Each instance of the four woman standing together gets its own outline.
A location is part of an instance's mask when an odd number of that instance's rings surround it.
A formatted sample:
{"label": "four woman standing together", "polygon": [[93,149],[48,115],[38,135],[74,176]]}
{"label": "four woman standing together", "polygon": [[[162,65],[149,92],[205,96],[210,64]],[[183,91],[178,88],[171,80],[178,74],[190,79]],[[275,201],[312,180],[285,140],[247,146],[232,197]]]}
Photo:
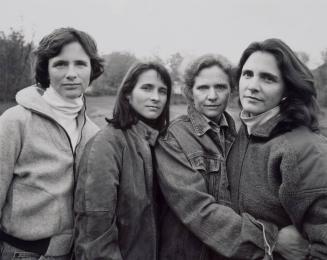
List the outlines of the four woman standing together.
{"label": "four woman standing together", "polygon": [[312,74],[285,43],[276,39],[252,43],[242,54],[236,75],[242,109],[240,116],[242,125],[237,135],[232,117],[225,111],[234,82],[231,65],[222,57],[210,55],[200,57],[190,64],[184,75],[186,97],[189,105],[187,114],[169,122],[169,107],[172,84],[168,71],[161,64],[150,62],[137,62],[127,73],[119,90],[112,118],[107,119],[108,125],[97,133],[98,129],[86,116],[83,94],[87,86],[102,73],[103,69],[94,41],[88,34],[71,28],[61,28],[43,38],[36,52],[36,85],[25,89],[17,94],[17,106],[5,112],[0,119],[0,259],[69,259],[73,256],[77,259],[269,259],[325,259],[327,252],[327,139],[318,134],[316,94]]}

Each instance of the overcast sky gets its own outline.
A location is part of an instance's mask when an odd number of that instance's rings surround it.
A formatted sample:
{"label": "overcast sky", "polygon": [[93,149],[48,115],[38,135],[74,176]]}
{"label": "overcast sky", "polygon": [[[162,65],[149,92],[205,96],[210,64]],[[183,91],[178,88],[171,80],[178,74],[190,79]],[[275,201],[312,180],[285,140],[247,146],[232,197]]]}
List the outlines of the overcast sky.
{"label": "overcast sky", "polygon": [[327,0],[0,0],[0,31],[8,32],[10,27],[24,31],[26,38],[38,43],[41,37],[58,27],[72,26],[90,33],[96,40],[101,54],[107,54],[113,51],[130,51],[139,57],[157,55],[165,59],[173,53],[178,51],[185,55],[198,55],[211,52],[222,54],[236,64],[241,54],[250,42],[271,37],[277,37],[282,39],[294,50],[307,52],[310,56],[310,67],[314,68],[321,63],[320,55],[321,51],[327,48]]}

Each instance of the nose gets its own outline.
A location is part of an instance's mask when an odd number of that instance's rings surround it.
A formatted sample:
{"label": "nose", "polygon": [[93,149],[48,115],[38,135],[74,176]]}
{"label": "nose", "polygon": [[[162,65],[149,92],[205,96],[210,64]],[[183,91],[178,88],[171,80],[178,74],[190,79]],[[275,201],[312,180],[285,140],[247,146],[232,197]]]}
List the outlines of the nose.
{"label": "nose", "polygon": [[77,77],[77,73],[74,66],[72,66],[72,65],[68,67],[68,70],[66,74],[66,78],[70,80],[75,80]]}
{"label": "nose", "polygon": [[248,81],[248,89],[253,92],[255,92],[259,91],[260,85],[259,79],[257,77],[253,77],[252,79]]}
{"label": "nose", "polygon": [[151,95],[151,100],[154,102],[158,102],[159,100],[159,95],[158,91],[153,91]]}
{"label": "nose", "polygon": [[207,95],[208,100],[212,101],[216,101],[218,97],[217,93],[214,87],[210,87],[212,88],[209,88],[208,95],[208,97]]}

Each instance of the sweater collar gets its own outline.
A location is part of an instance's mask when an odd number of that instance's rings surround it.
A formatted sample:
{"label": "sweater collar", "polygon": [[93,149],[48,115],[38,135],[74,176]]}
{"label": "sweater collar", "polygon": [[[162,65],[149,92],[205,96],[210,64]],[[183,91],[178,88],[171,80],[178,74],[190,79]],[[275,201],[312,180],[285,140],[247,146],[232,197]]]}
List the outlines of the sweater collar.
{"label": "sweater collar", "polygon": [[82,108],[84,104],[83,100],[83,96],[74,99],[70,99],[63,97],[50,85],[44,92],[43,96],[44,100],[48,103],[58,116],[68,118],[76,118],[79,112]]}
{"label": "sweater collar", "polygon": [[[277,114],[277,115],[268,120],[268,121],[261,125],[259,125],[254,129],[253,130],[251,134],[253,136],[265,138],[267,138],[271,137],[276,127],[282,120],[283,119],[281,114]],[[246,126],[243,122],[243,126],[246,130]]]}
{"label": "sweater collar", "polygon": [[257,128],[262,125],[263,125],[267,122],[272,118],[276,116],[280,113],[280,107],[278,106],[275,107],[265,112],[258,115],[252,116],[251,116],[246,112],[243,109],[240,114],[240,118],[245,125],[246,125],[248,134],[251,135],[255,130]]}

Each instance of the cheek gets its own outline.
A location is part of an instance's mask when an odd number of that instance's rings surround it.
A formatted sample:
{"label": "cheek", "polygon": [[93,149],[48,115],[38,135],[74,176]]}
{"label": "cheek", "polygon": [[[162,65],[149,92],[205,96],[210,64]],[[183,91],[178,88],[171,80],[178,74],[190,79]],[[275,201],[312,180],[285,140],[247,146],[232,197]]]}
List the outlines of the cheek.
{"label": "cheek", "polygon": [[53,70],[49,70],[49,77],[50,83],[54,83],[60,80],[62,77],[60,73],[52,71]]}
{"label": "cheek", "polygon": [[239,92],[240,94],[244,92],[244,87],[245,89],[244,85],[245,85],[243,80],[241,80],[239,81],[239,85],[238,89],[239,87]]}

